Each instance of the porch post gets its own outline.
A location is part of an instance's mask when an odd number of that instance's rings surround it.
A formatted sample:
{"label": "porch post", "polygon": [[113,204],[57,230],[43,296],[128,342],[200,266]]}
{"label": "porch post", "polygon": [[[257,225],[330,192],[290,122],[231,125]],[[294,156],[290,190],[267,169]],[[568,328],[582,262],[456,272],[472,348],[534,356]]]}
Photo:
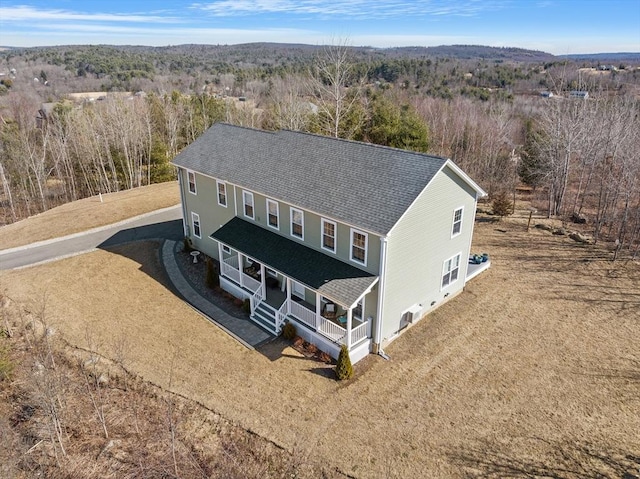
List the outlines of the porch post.
{"label": "porch post", "polygon": [[260,299],[266,299],[266,281],[265,275],[266,271],[265,267],[263,263],[260,263],[261,287],[262,285],[262,298]]}
{"label": "porch post", "polygon": [[316,311],[315,326],[317,330],[318,328],[318,324],[320,320],[321,312],[321,303],[320,299],[321,295],[317,290],[316,292]]}
{"label": "porch post", "polygon": [[243,273],[244,255],[239,252],[237,252],[238,260],[239,278],[241,287],[244,287]]}
{"label": "porch post", "polygon": [[220,271],[222,272],[223,258],[222,243],[218,241],[218,250],[220,267]]}
{"label": "porch post", "polygon": [[346,344],[348,350],[350,351],[351,349],[351,342],[352,320],[352,307],[349,307],[347,311],[347,322],[346,327],[347,331]]}
{"label": "porch post", "polygon": [[287,314],[290,314],[290,310],[291,292],[291,288],[292,282],[290,278],[285,276],[286,280],[286,299],[287,309],[286,307]]}

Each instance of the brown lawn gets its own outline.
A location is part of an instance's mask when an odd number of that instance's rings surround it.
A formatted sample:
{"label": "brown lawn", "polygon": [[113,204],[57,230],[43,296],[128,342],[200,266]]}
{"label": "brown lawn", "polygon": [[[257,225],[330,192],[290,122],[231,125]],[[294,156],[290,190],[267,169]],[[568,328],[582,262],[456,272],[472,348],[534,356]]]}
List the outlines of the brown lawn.
{"label": "brown lawn", "polygon": [[46,240],[110,224],[162,208],[172,206],[180,203],[179,191],[177,182],[171,181],[113,193],[103,194],[101,203],[100,197],[96,196],[65,204],[24,220],[0,227],[0,250],[21,246],[35,242]]}
{"label": "brown lawn", "polygon": [[372,355],[357,365],[355,379],[341,384],[327,377],[327,369],[277,341],[260,351],[248,350],[192,310],[168,290],[155,243],[134,244],[108,251],[99,251],[28,269],[0,273],[0,285],[12,299],[28,303],[45,298],[49,321],[73,344],[86,346],[87,338],[109,357],[126,342],[128,367],[153,383],[167,388],[171,376],[173,389],[204,404],[227,419],[290,450],[338,467],[342,472],[359,478],[484,477],[623,477],[625,473],[637,475],[640,462],[640,266],[636,263],[611,263],[606,252],[534,229],[527,233],[519,220],[508,220],[501,223],[477,223],[474,251],[491,253],[493,268],[468,284],[466,291],[416,324],[386,349],[391,361]]}

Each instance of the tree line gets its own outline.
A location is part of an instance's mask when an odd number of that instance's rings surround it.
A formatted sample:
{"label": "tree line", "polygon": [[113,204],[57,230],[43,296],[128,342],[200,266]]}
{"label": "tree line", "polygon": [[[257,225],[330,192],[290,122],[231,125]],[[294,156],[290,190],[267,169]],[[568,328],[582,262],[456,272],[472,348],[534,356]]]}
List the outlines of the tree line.
{"label": "tree line", "polygon": [[[588,220],[595,241],[608,240],[637,253],[640,240],[639,144],[638,99],[626,91],[631,87],[617,88],[611,76],[593,75],[587,84],[592,94],[587,100],[569,97],[569,89],[575,86],[575,74],[555,64],[531,66],[495,64],[490,70],[481,68],[482,61],[475,60],[477,68],[472,73],[457,63],[444,60],[404,59],[363,63],[343,44],[321,50],[309,65],[287,74],[266,75],[263,79],[251,74],[220,73],[212,82],[198,75],[168,91],[164,88],[138,96],[111,96],[79,107],[63,100],[57,103],[44,125],[36,125],[34,112],[39,108],[37,98],[14,86],[3,98],[5,106],[0,133],[0,180],[2,184],[4,222],[14,221],[65,202],[92,195],[145,185],[174,178],[170,160],[217,120],[255,128],[296,130],[374,143],[450,157],[491,194],[513,192],[520,182],[531,186],[548,216],[569,220]],[[545,87],[551,84],[556,95],[551,98],[510,93],[504,87],[531,78],[534,72],[544,71]],[[484,85],[502,84],[497,94]],[[463,82],[455,95],[451,89],[458,79]],[[424,89],[425,78],[431,78],[430,88]],[[246,102],[229,97],[235,93]]]}

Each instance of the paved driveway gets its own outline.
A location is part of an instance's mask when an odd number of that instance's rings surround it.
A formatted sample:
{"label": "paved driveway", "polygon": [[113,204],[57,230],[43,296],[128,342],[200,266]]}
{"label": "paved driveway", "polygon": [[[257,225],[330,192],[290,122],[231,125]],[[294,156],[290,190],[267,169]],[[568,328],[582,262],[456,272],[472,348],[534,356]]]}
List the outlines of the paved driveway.
{"label": "paved driveway", "polygon": [[29,266],[86,252],[102,247],[112,246],[133,241],[158,238],[177,241],[183,237],[183,232],[180,205],[173,207],[167,208],[143,215],[111,225],[64,237],[0,251],[0,270],[6,270]]}

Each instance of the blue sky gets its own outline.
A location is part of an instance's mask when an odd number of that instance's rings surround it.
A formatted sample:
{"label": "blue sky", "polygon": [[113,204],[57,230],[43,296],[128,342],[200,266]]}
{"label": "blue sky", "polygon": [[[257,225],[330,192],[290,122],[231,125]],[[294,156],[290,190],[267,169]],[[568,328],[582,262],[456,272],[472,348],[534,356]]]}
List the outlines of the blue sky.
{"label": "blue sky", "polygon": [[36,46],[78,44],[127,44],[161,46],[190,43],[211,44],[233,44],[253,42],[305,43],[315,45],[341,42],[349,45],[382,47],[469,44],[517,47],[544,51],[555,54],[615,52],[640,52],[640,0],[280,0],[138,1],[48,0],[44,1],[0,0],[0,46]]}

